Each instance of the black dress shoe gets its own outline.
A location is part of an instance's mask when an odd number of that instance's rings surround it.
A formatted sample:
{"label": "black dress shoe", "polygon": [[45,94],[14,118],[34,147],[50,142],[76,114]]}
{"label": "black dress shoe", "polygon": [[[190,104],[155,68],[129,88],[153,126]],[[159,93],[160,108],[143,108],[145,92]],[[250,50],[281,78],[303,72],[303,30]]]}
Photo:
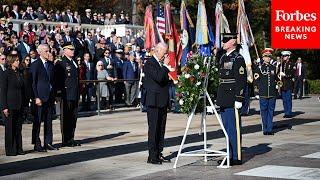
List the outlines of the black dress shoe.
{"label": "black dress shoe", "polygon": [[263,135],[267,135],[267,132],[263,132]]}
{"label": "black dress shoe", "polygon": [[267,132],[266,136],[267,135],[274,135],[274,133],[272,132]]}
{"label": "black dress shoe", "polygon": [[26,153],[22,150],[18,150],[17,155],[25,155]]}
{"label": "black dress shoe", "polygon": [[165,157],[162,155],[160,155],[159,158],[160,161],[166,163],[171,163],[171,160],[169,158]]}
{"label": "black dress shoe", "polygon": [[36,145],[35,147],[34,145],[34,150],[38,152],[47,152],[46,149],[45,149],[41,146],[40,145]]}
{"label": "black dress shoe", "polygon": [[160,165],[163,163],[159,160],[151,159],[148,159],[147,163]]}
{"label": "black dress shoe", "polygon": [[68,142],[66,143],[62,143],[61,147],[74,147],[74,144],[72,142]]}
{"label": "black dress shoe", "polygon": [[240,160],[232,160],[232,165],[242,165],[242,161]]}
{"label": "black dress shoe", "polygon": [[73,146],[81,146],[81,144],[77,141],[73,140],[69,143],[73,144]]}
{"label": "black dress shoe", "polygon": [[46,144],[45,147],[46,150],[59,150],[59,149],[55,147],[51,144]]}

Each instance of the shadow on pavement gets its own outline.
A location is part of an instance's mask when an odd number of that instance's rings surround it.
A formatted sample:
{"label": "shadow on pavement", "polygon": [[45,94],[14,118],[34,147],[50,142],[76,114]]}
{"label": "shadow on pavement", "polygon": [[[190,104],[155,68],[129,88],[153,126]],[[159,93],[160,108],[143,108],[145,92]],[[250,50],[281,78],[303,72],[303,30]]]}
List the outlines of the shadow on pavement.
{"label": "shadow on pavement", "polygon": [[[13,174],[26,172],[43,169],[59,166],[99,159],[104,158],[139,152],[146,151],[148,148],[148,141],[139,142],[128,144],[107,147],[76,152],[69,153],[37,158],[19,161],[0,164],[0,176],[10,175]],[[180,145],[183,136],[178,136],[176,137],[166,138],[165,141],[166,147],[168,147]],[[285,120],[281,123],[288,123],[288,121],[291,121],[293,126],[308,123],[319,121],[319,119],[294,119],[290,120]],[[244,134],[248,134],[257,132],[261,131],[261,125],[259,124],[247,126],[242,128]],[[188,135],[187,139],[185,144],[200,142],[204,139],[197,133]],[[207,133],[207,139],[210,140],[216,139],[224,137],[224,136],[221,130],[213,131]],[[110,138],[113,135],[107,135],[96,139],[104,140],[102,137],[106,138],[106,137]],[[89,140],[81,140],[87,142],[95,142],[94,138],[90,138]],[[260,145],[259,147],[253,148],[253,150],[259,150],[260,153]],[[176,153],[173,153],[173,156],[176,156]],[[184,148],[184,152],[188,149]]]}

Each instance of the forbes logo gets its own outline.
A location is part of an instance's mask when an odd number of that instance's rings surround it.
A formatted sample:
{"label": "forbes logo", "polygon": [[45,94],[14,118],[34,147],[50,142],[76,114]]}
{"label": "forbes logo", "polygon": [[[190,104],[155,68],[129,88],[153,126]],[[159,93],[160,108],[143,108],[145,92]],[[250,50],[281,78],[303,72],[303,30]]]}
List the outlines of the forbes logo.
{"label": "forbes logo", "polygon": [[315,13],[300,13],[299,9],[294,12],[288,13],[283,10],[276,10],[276,21],[316,21],[317,19],[317,14]]}

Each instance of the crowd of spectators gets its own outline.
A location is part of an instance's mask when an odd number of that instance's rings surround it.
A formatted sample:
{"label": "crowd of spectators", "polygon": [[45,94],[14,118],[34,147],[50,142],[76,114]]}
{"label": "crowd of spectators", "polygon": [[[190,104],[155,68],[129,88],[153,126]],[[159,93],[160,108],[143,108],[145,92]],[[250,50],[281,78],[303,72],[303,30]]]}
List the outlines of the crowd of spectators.
{"label": "crowd of spectators", "polygon": [[[0,55],[1,59],[0,63],[3,70],[7,68],[6,56],[17,55],[20,61],[19,72],[23,78],[24,84],[25,100],[23,104],[24,120],[27,121],[32,119],[32,104],[33,97],[31,88],[32,82],[30,71],[31,64],[39,59],[38,47],[42,44],[47,44],[49,48],[49,58],[55,62],[59,61],[63,55],[63,45],[67,43],[72,43],[75,48],[74,55],[74,59],[77,63],[79,68],[79,80],[100,80],[105,79],[111,81],[106,83],[104,82],[100,83],[100,89],[97,89],[97,84],[89,83],[82,83],[80,88],[81,94],[80,102],[82,103],[80,110],[92,110],[97,108],[97,93],[101,98],[101,108],[113,110],[115,103],[125,104],[128,106],[136,106],[140,104],[137,100],[137,95],[139,94],[138,81],[130,81],[130,79],[139,79],[140,74],[145,55],[144,44],[144,31],[139,31],[136,35],[128,28],[123,37],[117,35],[116,28],[108,36],[104,36],[99,28],[88,32],[81,31],[81,26],[77,26],[73,29],[67,26],[69,25],[56,27],[50,31],[46,29],[45,21],[36,30],[30,22],[25,22],[22,29],[18,32],[13,29],[13,23],[9,20],[16,17],[9,13],[2,13],[0,20]],[[27,17],[28,19],[34,15],[28,15],[19,13],[19,18]],[[36,15],[40,21],[43,17],[49,19],[46,15],[42,16]],[[3,12],[11,12],[9,7],[5,7]],[[90,22],[93,23],[95,19],[94,15]],[[17,6],[13,6],[13,10],[17,10]],[[25,12],[32,12],[30,8]]]}
{"label": "crowd of spectators", "polygon": [[13,19],[33,20],[40,21],[63,22],[71,23],[86,24],[108,25],[123,24],[132,24],[130,19],[129,14],[125,14],[125,12],[121,10],[120,14],[113,14],[109,12],[103,13],[92,12],[91,9],[86,9],[82,16],[78,11],[72,11],[69,9],[62,11],[45,10],[41,6],[34,10],[32,6],[28,6],[25,10],[19,9],[18,5],[14,5],[11,7],[7,5],[2,5],[0,11],[0,18]]}

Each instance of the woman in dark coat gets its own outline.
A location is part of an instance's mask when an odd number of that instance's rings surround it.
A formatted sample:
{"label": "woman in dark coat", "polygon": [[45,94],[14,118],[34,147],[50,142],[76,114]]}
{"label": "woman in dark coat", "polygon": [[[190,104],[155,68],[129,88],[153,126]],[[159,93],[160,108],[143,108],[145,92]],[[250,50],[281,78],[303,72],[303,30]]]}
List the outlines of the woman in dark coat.
{"label": "woman in dark coat", "polygon": [[22,133],[21,135],[22,127],[22,118],[21,118],[23,103],[24,92],[23,78],[18,70],[19,66],[19,55],[8,55],[7,60],[8,64],[8,68],[5,72],[1,81],[1,95],[0,93],[2,108],[2,113],[5,120],[5,150],[7,156],[24,155],[22,147]]}
{"label": "woman in dark coat", "polygon": [[32,123],[32,116],[34,112],[32,110],[33,107],[29,106],[33,104],[31,100],[33,99],[32,82],[32,76],[30,70],[31,59],[29,55],[27,55],[24,59],[20,65],[20,71],[22,75],[24,83],[24,88],[23,113],[23,118],[24,122],[28,124]]}

